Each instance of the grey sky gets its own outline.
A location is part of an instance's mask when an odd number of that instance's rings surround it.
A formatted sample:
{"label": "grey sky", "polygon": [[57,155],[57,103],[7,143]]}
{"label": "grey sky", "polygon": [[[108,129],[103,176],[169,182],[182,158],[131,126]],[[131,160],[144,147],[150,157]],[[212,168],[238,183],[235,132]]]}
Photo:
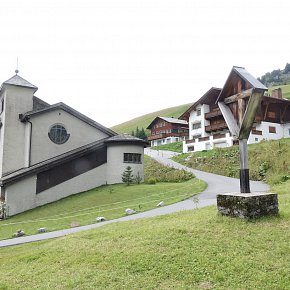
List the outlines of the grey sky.
{"label": "grey sky", "polygon": [[223,86],[226,79],[233,65],[243,66],[256,77],[277,68],[284,68],[286,62],[290,62],[290,40],[289,36],[290,18],[290,1],[281,0],[271,1],[202,0],[198,1],[174,0],[57,0],[35,0],[2,0],[0,4],[0,24],[1,40],[0,51],[0,83],[13,76],[16,65],[16,57],[19,57],[19,75],[40,88],[36,95],[50,103],[62,101],[106,126],[112,126],[143,114],[173,106],[193,102],[212,86]]}

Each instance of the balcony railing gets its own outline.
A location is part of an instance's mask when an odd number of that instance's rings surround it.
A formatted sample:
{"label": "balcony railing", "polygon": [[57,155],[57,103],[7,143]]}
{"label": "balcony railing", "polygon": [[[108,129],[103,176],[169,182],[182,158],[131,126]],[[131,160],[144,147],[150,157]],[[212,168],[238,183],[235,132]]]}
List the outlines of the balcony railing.
{"label": "balcony railing", "polygon": [[216,131],[226,129],[228,128],[226,123],[224,122],[222,122],[220,123],[206,126],[205,129],[206,132]]}
{"label": "balcony railing", "polygon": [[157,140],[157,139],[161,139],[169,137],[187,137],[189,133],[187,132],[181,132],[177,133],[164,133],[152,135],[148,136],[148,141]]}
{"label": "balcony railing", "polygon": [[195,143],[195,139],[189,139],[184,142],[187,144]]}
{"label": "balcony railing", "polygon": [[211,138],[208,136],[206,137],[202,137],[198,138],[199,143],[200,142],[205,141],[207,141]]}
{"label": "balcony railing", "polygon": [[222,114],[220,110],[218,109],[219,110],[212,111],[205,114],[205,119],[208,119],[213,118],[219,116],[223,115]]}
{"label": "balcony railing", "polygon": [[219,139],[227,137],[226,136],[226,134],[214,134],[213,137],[213,139]]}

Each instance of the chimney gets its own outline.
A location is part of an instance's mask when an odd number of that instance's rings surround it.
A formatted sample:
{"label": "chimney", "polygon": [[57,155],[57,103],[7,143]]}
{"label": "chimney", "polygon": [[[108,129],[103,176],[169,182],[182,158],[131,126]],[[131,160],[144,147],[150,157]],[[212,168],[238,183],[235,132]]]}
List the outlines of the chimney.
{"label": "chimney", "polygon": [[279,99],[282,99],[282,92],[281,88],[277,88],[279,89],[273,89],[271,95],[271,97]]}

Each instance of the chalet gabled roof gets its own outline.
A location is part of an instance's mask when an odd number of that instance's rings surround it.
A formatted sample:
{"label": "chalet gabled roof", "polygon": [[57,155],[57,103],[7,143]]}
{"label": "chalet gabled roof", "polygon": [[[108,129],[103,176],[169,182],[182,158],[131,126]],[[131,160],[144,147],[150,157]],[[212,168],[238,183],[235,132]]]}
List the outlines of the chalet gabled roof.
{"label": "chalet gabled roof", "polygon": [[156,123],[158,119],[160,119],[165,121],[169,123],[185,125],[188,125],[188,122],[184,120],[179,119],[170,117],[164,117],[158,116],[148,125],[147,129],[151,129],[154,124],[155,123]]}
{"label": "chalet gabled roof", "polygon": [[234,95],[241,92],[241,91],[251,89],[257,89],[265,91],[268,89],[264,85],[250,74],[245,68],[241,67],[234,66],[231,71],[220,94],[217,99],[216,103],[220,101],[222,101],[227,97]]}
{"label": "chalet gabled roof", "polygon": [[117,133],[107,128],[93,120],[86,116],[82,114],[76,110],[61,102],[56,104],[48,106],[45,107],[37,110],[30,111],[20,116],[20,121],[25,122],[31,118],[41,114],[44,114],[51,111],[59,109],[63,110],[79,119],[88,124],[111,136],[113,136],[117,135]]}
{"label": "chalet gabled roof", "polygon": [[0,186],[17,181],[20,179],[32,174],[36,174],[43,171],[47,170],[59,165],[95,151],[96,150],[105,146],[105,142],[106,138],[98,140],[67,152],[57,156],[41,162],[31,166],[27,168],[23,168],[14,172],[7,174],[0,179]]}
{"label": "chalet gabled roof", "polygon": [[191,111],[195,110],[198,105],[206,104],[209,105],[215,104],[217,98],[221,91],[221,88],[212,87],[199,99],[182,114],[179,118],[180,119],[188,120]]}
{"label": "chalet gabled roof", "polygon": [[16,86],[25,87],[31,88],[37,90],[38,88],[29,82],[18,75],[17,74],[12,77],[4,82],[3,85],[12,85]]}

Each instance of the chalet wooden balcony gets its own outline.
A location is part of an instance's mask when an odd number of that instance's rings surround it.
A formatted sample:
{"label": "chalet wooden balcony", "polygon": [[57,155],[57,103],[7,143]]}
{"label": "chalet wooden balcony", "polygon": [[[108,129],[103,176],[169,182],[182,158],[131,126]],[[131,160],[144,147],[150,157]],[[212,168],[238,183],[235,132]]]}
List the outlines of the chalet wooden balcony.
{"label": "chalet wooden balcony", "polygon": [[226,123],[224,122],[219,123],[210,125],[209,125],[205,127],[205,131],[208,132],[216,131],[226,129],[228,128]]}
{"label": "chalet wooden balcony", "polygon": [[217,139],[225,138],[226,136],[226,134],[214,134],[213,137],[214,140]]}
{"label": "chalet wooden balcony", "polygon": [[189,139],[184,142],[187,144],[195,143],[195,139]]}
{"label": "chalet wooden balcony", "polygon": [[205,114],[205,119],[210,119],[215,117],[220,116],[222,115],[221,111],[219,109],[217,110],[211,111]]}
{"label": "chalet wooden balcony", "polygon": [[199,142],[206,141],[207,141],[211,138],[208,136],[204,137],[199,137],[198,140]]}

